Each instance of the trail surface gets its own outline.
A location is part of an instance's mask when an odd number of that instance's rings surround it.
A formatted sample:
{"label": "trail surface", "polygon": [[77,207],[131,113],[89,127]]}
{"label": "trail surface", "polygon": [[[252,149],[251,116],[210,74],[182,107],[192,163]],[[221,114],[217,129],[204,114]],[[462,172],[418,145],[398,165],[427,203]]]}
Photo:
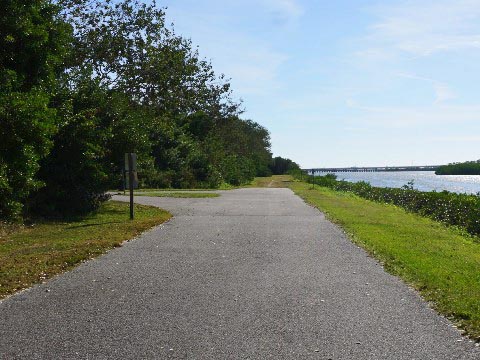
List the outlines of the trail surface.
{"label": "trail surface", "polygon": [[389,275],[363,251],[348,241],[340,230],[287,189],[244,189],[222,192],[219,198],[198,199],[136,198],[140,203],[160,206],[171,211],[175,217],[169,222],[95,260],[89,261],[70,272],[0,302],[0,359],[22,358],[75,359],[248,359],[480,359],[480,350],[459,334],[446,319],[439,316],[413,291],[396,278]]}

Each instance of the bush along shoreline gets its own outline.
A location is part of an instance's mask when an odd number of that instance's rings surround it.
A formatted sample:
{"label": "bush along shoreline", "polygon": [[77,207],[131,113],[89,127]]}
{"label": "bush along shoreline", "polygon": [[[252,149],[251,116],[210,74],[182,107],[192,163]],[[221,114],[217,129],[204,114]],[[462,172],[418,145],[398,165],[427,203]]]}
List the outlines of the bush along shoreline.
{"label": "bush along shoreline", "polygon": [[315,185],[326,187],[338,191],[344,191],[353,193],[365,199],[377,202],[396,205],[410,211],[443,223],[450,226],[454,226],[464,230],[473,236],[480,237],[480,192],[475,195],[467,194],[460,194],[446,191],[438,192],[435,191],[425,192],[413,189],[413,182],[408,183],[401,188],[387,188],[375,187],[364,181],[354,183],[345,181],[339,181],[334,174],[328,174],[324,176],[309,176],[308,183],[314,181]]}
{"label": "bush along shoreline", "polygon": [[460,163],[454,163],[442,166],[439,167],[435,172],[436,175],[480,175],[480,160],[472,161]]}

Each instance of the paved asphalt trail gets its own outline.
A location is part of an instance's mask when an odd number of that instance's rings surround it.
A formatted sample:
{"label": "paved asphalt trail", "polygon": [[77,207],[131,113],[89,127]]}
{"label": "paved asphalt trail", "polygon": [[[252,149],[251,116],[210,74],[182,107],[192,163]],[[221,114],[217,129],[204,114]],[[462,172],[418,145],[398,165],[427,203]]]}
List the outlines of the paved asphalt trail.
{"label": "paved asphalt trail", "polygon": [[223,192],[220,198],[198,199],[136,198],[140,203],[158,205],[171,211],[175,216],[173,220],[110,252],[46,283],[0,302],[0,358],[105,359],[151,358],[234,359],[480,359],[480,349],[461,337],[448,321],[437,315],[409,288],[396,278],[385,273],[381,267],[363,251],[348,241],[339,229],[327,221],[321,213],[307,205],[289,189],[245,189]]}

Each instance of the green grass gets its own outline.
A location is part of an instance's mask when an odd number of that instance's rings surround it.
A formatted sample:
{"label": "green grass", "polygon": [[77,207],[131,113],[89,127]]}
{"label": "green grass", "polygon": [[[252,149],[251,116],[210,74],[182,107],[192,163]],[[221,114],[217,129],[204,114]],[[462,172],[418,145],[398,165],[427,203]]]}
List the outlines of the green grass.
{"label": "green grass", "polygon": [[225,182],[221,184],[220,185],[217,190],[230,190],[237,189],[238,187]]}
{"label": "green grass", "polygon": [[125,241],[131,239],[142,232],[169,219],[171,215],[165,211],[154,207],[135,205],[135,220],[129,221],[128,203],[110,201],[103,204],[98,211],[84,218],[70,221],[48,221],[40,222],[32,226],[20,227],[0,232],[0,298],[1,298],[70,269],[81,262],[104,253],[108,250],[120,246]]}
{"label": "green grass", "polygon": [[285,187],[292,181],[292,177],[289,175],[272,175],[274,176],[266,177],[257,177],[253,180],[251,184],[245,186],[243,187],[252,188],[256,188],[269,187],[280,188]]}
{"label": "green grass", "polygon": [[333,221],[339,224],[350,236],[354,242],[360,245],[383,263],[387,271],[400,277],[421,292],[422,296],[433,304],[434,308],[451,319],[473,339],[480,341],[480,246],[479,239],[463,235],[458,231],[426,218],[413,214],[395,206],[376,203],[361,198],[349,193],[338,192],[325,188],[316,187],[313,191],[310,185],[298,182],[292,182],[289,187],[309,203],[319,208]]}
{"label": "green grass", "polygon": [[211,192],[210,193],[202,192],[194,192],[190,191],[182,192],[173,192],[156,191],[152,192],[135,192],[134,195],[140,196],[161,197],[184,198],[214,198],[220,196],[219,194]]}
{"label": "green grass", "polygon": [[[208,192],[217,190],[219,189],[180,189],[166,188],[162,189],[158,188],[146,188],[142,189],[135,189],[134,192],[199,192],[197,191]],[[126,193],[128,193],[128,189],[127,188]]]}
{"label": "green grass", "polygon": [[[207,192],[219,190],[229,190],[238,188],[234,186],[224,182],[217,187],[219,188],[191,188],[187,189],[177,188],[151,188],[135,189],[136,192],[161,192],[159,191],[166,192],[172,192],[179,191],[183,192],[190,191],[200,191]],[[117,190],[112,190],[113,193]],[[128,188],[127,191],[128,193]]]}

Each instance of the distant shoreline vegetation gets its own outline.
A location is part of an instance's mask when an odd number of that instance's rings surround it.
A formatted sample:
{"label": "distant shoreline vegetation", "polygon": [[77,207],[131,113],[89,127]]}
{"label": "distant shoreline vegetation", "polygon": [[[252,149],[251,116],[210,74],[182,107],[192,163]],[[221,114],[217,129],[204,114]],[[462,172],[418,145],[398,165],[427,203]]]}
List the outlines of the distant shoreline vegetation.
{"label": "distant shoreline vegetation", "polygon": [[480,175],[480,160],[475,161],[471,161],[460,163],[453,163],[446,165],[440,166],[435,172],[436,175]]}

